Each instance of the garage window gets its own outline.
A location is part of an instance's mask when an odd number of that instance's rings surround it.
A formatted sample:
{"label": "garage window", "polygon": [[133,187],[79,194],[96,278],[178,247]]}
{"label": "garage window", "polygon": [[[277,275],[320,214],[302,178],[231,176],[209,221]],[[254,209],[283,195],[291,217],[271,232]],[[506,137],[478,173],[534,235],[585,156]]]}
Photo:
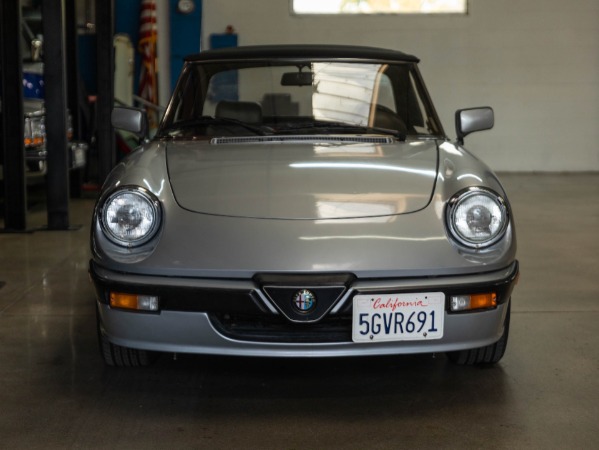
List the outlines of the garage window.
{"label": "garage window", "polygon": [[292,12],[296,14],[435,14],[440,13],[467,14],[467,0],[291,0]]}

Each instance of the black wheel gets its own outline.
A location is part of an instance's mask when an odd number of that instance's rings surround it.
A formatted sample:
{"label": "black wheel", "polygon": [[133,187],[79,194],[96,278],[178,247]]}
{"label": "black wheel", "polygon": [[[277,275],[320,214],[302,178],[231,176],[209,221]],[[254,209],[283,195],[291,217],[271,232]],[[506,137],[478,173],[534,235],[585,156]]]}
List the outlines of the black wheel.
{"label": "black wheel", "polygon": [[447,353],[449,360],[458,365],[491,365],[499,362],[502,358],[506,350],[508,341],[511,310],[511,299],[510,301],[504,324],[504,331],[500,339],[495,343],[484,347]]}
{"label": "black wheel", "polygon": [[111,343],[106,337],[103,331],[99,317],[97,319],[97,330],[100,353],[107,365],[115,367],[142,367],[150,365],[156,360],[157,354],[153,352],[125,347]]}

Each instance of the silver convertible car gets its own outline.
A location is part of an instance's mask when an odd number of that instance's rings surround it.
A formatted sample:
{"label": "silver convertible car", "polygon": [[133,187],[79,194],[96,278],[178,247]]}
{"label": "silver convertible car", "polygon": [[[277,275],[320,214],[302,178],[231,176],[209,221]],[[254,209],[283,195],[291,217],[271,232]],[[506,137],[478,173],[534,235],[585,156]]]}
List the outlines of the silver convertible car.
{"label": "silver convertible car", "polygon": [[462,146],[467,133],[492,128],[495,116],[489,107],[464,109],[456,112],[456,144],[447,139],[419,72],[416,57],[396,51],[366,47],[309,45],[305,46],[256,46],[207,51],[188,58],[156,135],[148,141],[144,113],[134,109],[114,109],[112,125],[144,137],[143,144],[115,167],[105,182],[93,216],[90,273],[95,287],[100,349],[106,364],[117,366],[147,365],[160,352],[269,357],[332,357],[442,353],[457,364],[492,364],[502,359],[508,340],[511,294],[518,277],[514,223],[504,190],[492,171]]}

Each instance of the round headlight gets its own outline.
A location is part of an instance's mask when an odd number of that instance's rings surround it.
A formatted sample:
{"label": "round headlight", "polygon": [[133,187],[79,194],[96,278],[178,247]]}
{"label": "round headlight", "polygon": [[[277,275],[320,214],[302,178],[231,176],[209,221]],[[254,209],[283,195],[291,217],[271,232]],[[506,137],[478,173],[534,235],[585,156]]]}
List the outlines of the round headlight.
{"label": "round headlight", "polygon": [[469,247],[478,248],[489,246],[501,239],[506,229],[508,222],[508,211],[504,200],[492,191],[479,188],[473,188],[456,196],[449,202],[447,212],[447,223],[452,236],[460,243]]}
{"label": "round headlight", "polygon": [[159,229],[161,218],[159,202],[151,197],[145,190],[138,188],[125,188],[114,193],[107,198],[103,206],[100,218],[103,230],[108,238],[116,244],[129,247],[141,245],[151,239]]}

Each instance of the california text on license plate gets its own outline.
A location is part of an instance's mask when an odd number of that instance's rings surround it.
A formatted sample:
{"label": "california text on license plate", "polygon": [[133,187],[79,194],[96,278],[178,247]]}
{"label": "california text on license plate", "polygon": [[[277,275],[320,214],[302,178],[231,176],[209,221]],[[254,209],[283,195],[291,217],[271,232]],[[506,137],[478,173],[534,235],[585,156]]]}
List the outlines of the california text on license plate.
{"label": "california text on license plate", "polygon": [[355,296],[353,300],[353,315],[352,338],[353,342],[369,342],[415,340],[431,340],[443,338],[445,299],[443,292],[426,293],[359,295]]}

